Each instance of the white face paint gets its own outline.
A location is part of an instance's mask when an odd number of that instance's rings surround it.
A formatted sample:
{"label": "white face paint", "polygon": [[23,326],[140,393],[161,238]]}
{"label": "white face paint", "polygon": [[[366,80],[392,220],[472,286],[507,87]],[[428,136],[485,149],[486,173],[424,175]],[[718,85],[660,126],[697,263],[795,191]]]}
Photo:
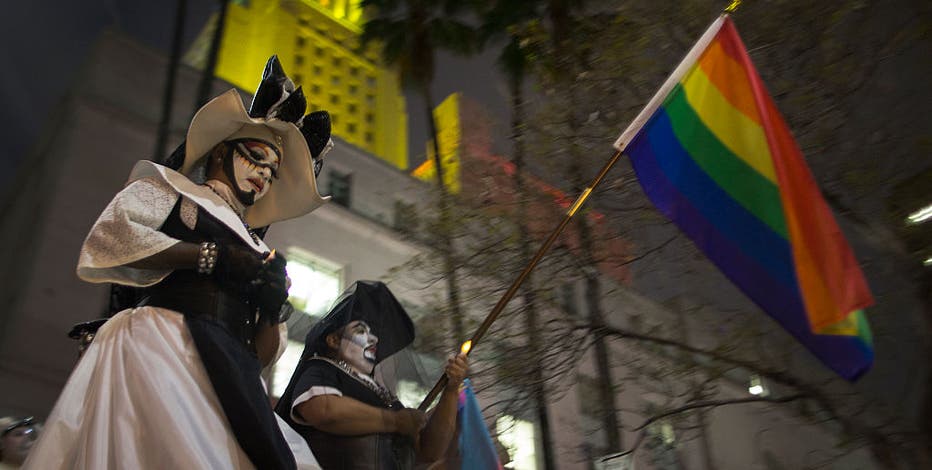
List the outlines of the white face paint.
{"label": "white face paint", "polygon": [[267,193],[272,183],[273,178],[276,178],[280,162],[279,151],[274,147],[265,141],[246,139],[238,139],[230,142],[234,149],[232,159],[233,177],[240,193],[253,195],[252,202],[257,201]]}
{"label": "white face paint", "polygon": [[338,353],[339,357],[359,372],[366,374],[371,374],[375,366],[378,337],[372,334],[370,327],[363,321],[356,320],[348,324],[343,330]]}

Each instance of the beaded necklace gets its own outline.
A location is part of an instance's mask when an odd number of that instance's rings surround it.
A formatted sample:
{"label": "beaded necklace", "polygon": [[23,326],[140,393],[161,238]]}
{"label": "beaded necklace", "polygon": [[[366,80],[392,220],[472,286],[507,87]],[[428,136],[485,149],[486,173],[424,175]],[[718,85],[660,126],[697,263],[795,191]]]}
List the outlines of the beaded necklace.
{"label": "beaded necklace", "polygon": [[394,406],[392,405],[398,400],[389,390],[368,377],[365,377],[354,369],[349,364],[342,360],[333,360],[323,356],[315,355],[310,359],[319,359],[330,363],[336,366],[342,370],[348,375],[364,385],[371,390],[390,408]]}

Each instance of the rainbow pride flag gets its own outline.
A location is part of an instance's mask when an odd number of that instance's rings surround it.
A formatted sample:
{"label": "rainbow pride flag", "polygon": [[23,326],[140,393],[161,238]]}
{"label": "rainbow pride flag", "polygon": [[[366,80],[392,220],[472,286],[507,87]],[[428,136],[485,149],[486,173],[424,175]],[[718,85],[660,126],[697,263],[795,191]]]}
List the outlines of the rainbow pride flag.
{"label": "rainbow pride flag", "polygon": [[791,133],[764,86],[729,16],[723,14],[711,25],[636,119],[614,144],[629,156],[643,189],[655,206],[678,225],[730,280],[829,367],[850,381],[867,371],[873,360],[872,335],[862,310],[874,301],[854,256],[816,184]]}

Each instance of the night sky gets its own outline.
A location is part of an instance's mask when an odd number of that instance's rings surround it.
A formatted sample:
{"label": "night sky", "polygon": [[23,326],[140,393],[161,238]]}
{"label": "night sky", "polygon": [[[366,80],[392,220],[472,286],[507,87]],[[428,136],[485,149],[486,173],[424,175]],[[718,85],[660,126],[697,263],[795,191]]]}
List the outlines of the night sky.
{"label": "night sky", "polygon": [[[153,1],[135,0],[59,1],[38,0],[32,1],[8,2],[4,8],[4,26],[1,30],[3,63],[7,67],[2,76],[3,107],[2,112],[4,150],[0,155],[7,171],[0,173],[0,186],[5,187],[13,171],[31,150],[44,124],[73,82],[99,34],[108,28],[126,33],[140,42],[168,53],[177,2],[169,0]],[[508,122],[504,83],[492,68],[494,52],[477,57],[465,59],[438,56],[437,78],[433,92],[438,101],[451,92],[460,91],[491,109],[492,113],[499,116],[497,128],[502,129]],[[409,150],[412,164],[423,158],[426,130],[422,100],[407,92],[409,116]],[[212,12],[218,8],[218,2],[209,0],[188,0],[185,33],[185,50]],[[495,132],[501,140],[508,132]]]}

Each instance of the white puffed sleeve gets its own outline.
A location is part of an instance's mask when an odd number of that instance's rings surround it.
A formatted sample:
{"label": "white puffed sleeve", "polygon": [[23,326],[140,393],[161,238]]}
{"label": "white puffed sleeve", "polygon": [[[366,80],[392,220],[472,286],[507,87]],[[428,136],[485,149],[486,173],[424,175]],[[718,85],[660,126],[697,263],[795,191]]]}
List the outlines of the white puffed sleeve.
{"label": "white puffed sleeve", "polygon": [[174,207],[179,195],[167,182],[153,178],[145,178],[133,182],[116,195],[94,224],[82,247],[76,273],[82,280],[98,283],[110,282],[141,287],[153,285],[166,277],[173,270],[137,269],[125,265],[140,260],[167,249],[180,241],[158,231]]}

